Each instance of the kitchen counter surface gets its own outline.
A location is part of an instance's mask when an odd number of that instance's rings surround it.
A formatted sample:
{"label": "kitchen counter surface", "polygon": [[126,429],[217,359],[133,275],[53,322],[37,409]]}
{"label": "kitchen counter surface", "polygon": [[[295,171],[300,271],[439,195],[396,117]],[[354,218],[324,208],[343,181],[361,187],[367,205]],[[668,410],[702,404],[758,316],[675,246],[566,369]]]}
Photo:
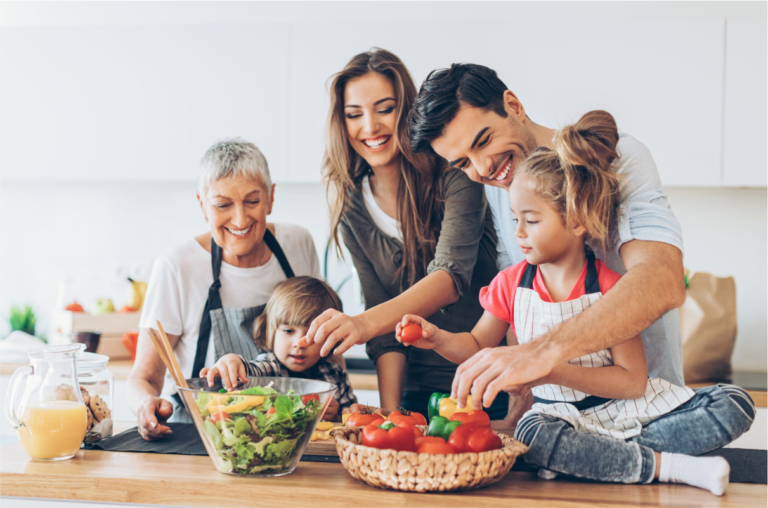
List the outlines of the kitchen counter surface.
{"label": "kitchen counter surface", "polygon": [[[208,457],[92,451],[80,450],[75,459],[61,462],[39,462],[28,459],[18,442],[1,447],[0,488],[3,497],[44,498],[61,500],[181,506],[236,506],[240,505],[294,508],[310,504],[314,507],[405,506],[439,506],[450,507],[481,506],[533,507],[620,506],[624,508],[653,506],[740,507],[766,506],[765,485],[732,484],[724,498],[716,497],[705,491],[687,486],[666,484],[638,485],[595,484],[566,479],[542,481],[533,473],[511,472],[498,483],[478,490],[446,494],[419,494],[376,489],[352,478],[341,464],[309,462],[301,462],[294,473],[286,476],[260,479],[236,477],[218,473]],[[131,424],[120,421],[117,430]]]}

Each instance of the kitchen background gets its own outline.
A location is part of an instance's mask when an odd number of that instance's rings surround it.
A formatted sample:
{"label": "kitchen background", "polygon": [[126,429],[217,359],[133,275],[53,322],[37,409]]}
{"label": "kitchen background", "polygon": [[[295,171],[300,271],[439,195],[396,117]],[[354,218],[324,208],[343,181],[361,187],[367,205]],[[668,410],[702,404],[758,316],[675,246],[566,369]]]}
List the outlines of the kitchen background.
{"label": "kitchen background", "polygon": [[[47,335],[60,287],[88,308],[97,297],[109,297],[121,308],[128,290],[125,276],[148,280],[154,258],[167,248],[207,229],[195,198],[197,163],[207,147],[219,139],[238,135],[259,145],[267,157],[277,186],[273,221],[300,223],[312,233],[322,263],[328,236],[327,208],[320,170],[327,103],[326,80],[355,54],[378,45],[402,57],[418,85],[431,69],[467,60],[493,67],[522,101],[533,121],[555,128],[572,121],[590,109],[603,108],[615,114],[620,128],[647,144],[654,156],[671,205],[683,227],[687,268],[736,278],[738,333],[733,359],[734,370],[765,373],[767,364],[766,231],[766,2],[738,2],[358,3],[310,2],[5,3],[0,5],[0,317],[6,318],[11,304],[31,304],[39,314],[38,331]],[[354,277],[341,290],[347,312],[360,312],[359,288]],[[328,278],[336,287],[350,275],[350,264],[330,256]],[[0,337],[9,333],[8,323],[2,318]],[[365,356],[359,347],[352,355]]]}

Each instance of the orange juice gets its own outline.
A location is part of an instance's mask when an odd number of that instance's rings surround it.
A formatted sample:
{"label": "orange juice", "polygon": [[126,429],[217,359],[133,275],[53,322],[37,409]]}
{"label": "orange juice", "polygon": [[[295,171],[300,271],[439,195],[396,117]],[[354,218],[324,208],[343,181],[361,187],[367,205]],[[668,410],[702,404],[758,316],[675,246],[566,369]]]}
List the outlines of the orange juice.
{"label": "orange juice", "polygon": [[18,429],[20,442],[24,450],[31,458],[41,460],[54,460],[68,458],[74,455],[83,441],[86,432],[87,420],[86,406],[78,402],[61,400],[30,403],[24,409],[22,415],[23,426]]}

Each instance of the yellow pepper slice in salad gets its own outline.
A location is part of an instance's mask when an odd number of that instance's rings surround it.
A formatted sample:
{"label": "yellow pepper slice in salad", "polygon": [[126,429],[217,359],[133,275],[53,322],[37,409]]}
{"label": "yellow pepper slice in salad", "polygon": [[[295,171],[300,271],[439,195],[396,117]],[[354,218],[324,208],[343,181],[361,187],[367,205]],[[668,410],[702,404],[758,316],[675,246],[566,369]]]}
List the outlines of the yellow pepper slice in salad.
{"label": "yellow pepper slice in salad", "polygon": [[[211,413],[226,412],[231,414],[244,411],[251,407],[260,406],[264,401],[266,397],[258,395],[239,395],[230,393],[213,396],[206,406],[206,409]],[[233,399],[232,403],[226,404],[229,399]]]}

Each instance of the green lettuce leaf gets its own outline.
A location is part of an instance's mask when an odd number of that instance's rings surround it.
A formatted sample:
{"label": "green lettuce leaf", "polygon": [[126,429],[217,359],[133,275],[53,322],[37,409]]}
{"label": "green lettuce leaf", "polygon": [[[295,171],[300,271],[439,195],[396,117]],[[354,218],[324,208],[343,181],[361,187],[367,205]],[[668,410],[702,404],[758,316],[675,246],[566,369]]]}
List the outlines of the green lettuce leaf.
{"label": "green lettuce leaf", "polygon": [[204,392],[199,392],[195,400],[197,406],[200,412],[202,417],[205,418],[209,413],[206,407],[211,400],[212,396],[210,393]]}

